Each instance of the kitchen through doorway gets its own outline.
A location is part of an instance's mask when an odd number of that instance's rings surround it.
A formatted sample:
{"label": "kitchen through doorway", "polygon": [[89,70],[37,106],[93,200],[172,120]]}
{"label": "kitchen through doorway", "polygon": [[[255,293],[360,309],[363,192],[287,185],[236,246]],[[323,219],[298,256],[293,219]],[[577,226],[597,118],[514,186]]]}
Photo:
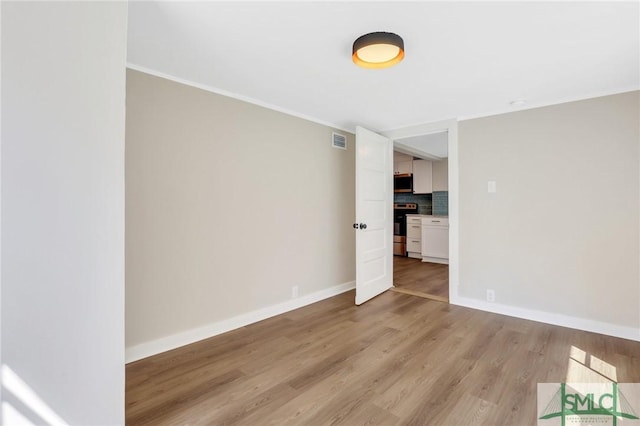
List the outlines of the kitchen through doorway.
{"label": "kitchen through doorway", "polygon": [[393,263],[394,291],[445,302],[449,302],[449,264],[448,183],[448,131],[438,132],[394,140],[394,258]]}

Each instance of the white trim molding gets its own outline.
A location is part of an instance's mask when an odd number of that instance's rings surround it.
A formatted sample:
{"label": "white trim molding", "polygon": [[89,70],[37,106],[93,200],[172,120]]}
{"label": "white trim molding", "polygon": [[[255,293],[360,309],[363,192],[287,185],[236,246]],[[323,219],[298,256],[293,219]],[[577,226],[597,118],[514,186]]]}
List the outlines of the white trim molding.
{"label": "white trim molding", "polygon": [[349,133],[354,134],[355,130],[346,128],[288,109],[253,98],[208,85],[195,82],[168,74],[161,72],[132,63],[128,62],[126,68],[161,78],[216,94],[228,97],[259,106],[312,122]]}
{"label": "white trim molding", "polygon": [[595,91],[585,95],[575,96],[567,96],[556,99],[551,102],[542,102],[534,100],[528,101],[523,106],[507,106],[479,113],[463,115],[458,117],[458,121],[464,121],[517,112],[533,109],[547,107],[596,98],[615,95],[640,90],[640,86],[636,84],[626,87]]}
{"label": "white trim molding", "polygon": [[566,315],[518,307],[496,303],[492,303],[477,299],[456,296],[454,299],[450,299],[450,304],[518,318],[533,321],[606,335],[636,341],[640,341],[640,328],[636,328],[614,324]]}
{"label": "white trim molding", "polygon": [[256,310],[179,333],[126,348],[125,353],[125,363],[129,363],[170,350],[221,334],[239,328],[303,307],[354,289],[356,281],[351,281],[322,290],[274,305]]}

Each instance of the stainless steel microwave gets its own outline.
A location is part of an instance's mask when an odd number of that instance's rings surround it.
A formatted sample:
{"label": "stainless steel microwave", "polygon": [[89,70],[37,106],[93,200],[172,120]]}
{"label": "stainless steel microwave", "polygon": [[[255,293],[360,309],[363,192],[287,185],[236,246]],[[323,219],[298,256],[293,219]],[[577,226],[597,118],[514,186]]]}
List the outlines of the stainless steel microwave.
{"label": "stainless steel microwave", "polygon": [[413,178],[412,174],[395,174],[394,177],[394,192],[411,193],[413,192]]}

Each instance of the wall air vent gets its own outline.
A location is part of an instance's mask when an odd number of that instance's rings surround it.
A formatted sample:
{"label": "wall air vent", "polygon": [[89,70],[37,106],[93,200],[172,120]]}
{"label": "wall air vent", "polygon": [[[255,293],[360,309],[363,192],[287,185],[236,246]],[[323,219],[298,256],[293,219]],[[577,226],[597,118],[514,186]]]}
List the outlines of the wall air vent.
{"label": "wall air vent", "polygon": [[347,149],[346,144],[347,146],[346,136],[333,132],[332,135],[332,147],[346,150]]}

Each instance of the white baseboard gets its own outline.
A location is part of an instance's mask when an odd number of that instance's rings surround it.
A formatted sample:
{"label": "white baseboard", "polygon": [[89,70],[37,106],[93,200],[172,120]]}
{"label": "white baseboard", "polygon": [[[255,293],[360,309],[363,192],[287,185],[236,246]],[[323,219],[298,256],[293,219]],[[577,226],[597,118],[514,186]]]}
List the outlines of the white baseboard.
{"label": "white baseboard", "polygon": [[636,341],[640,341],[640,328],[635,328],[582,318],[575,317],[562,314],[552,313],[524,308],[517,307],[496,303],[492,303],[475,299],[456,296],[450,300],[450,304],[476,309],[509,316],[549,324],[602,334]]}
{"label": "white baseboard", "polygon": [[211,337],[299,308],[351,290],[355,288],[355,281],[351,281],[294,299],[243,314],[183,332],[171,335],[165,337],[126,348],[125,353],[125,362],[129,363]]}

